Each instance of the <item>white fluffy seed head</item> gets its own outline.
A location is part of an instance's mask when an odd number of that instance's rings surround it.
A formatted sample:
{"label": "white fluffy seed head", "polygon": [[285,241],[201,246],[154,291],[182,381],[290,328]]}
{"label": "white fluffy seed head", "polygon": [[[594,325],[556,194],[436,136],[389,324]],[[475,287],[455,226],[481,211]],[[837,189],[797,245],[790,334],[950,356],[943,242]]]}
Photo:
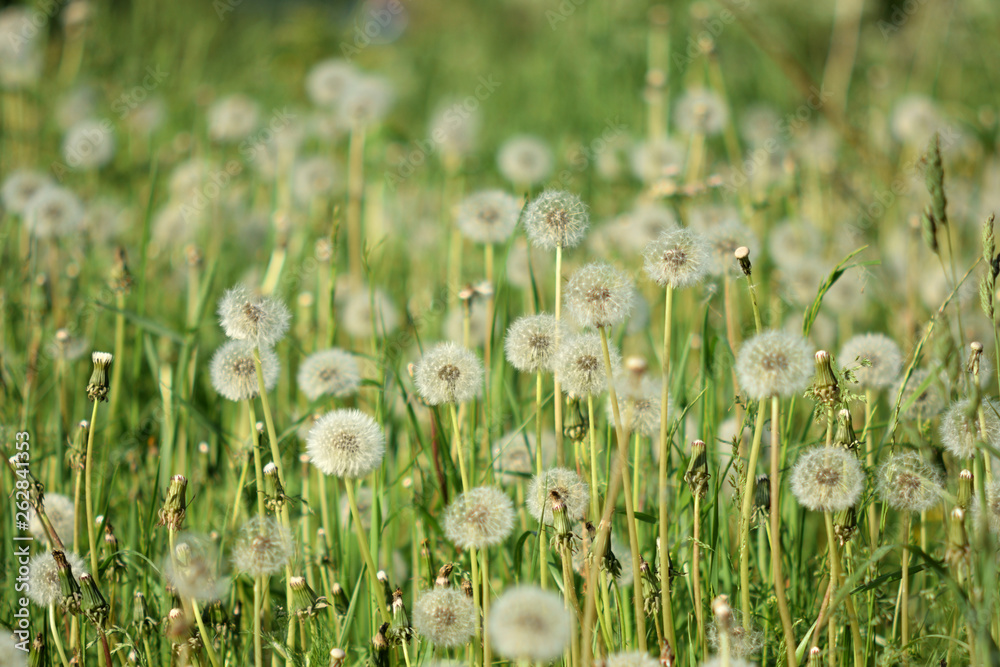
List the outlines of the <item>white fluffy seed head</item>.
{"label": "white fluffy seed head", "polygon": [[426,592],[418,599],[414,608],[412,621],[414,629],[433,644],[443,648],[460,646],[468,642],[476,630],[477,612],[473,600],[457,588],[436,588]]}
{"label": "white fluffy seed head", "polygon": [[164,560],[164,573],[168,581],[175,589],[179,597],[205,601],[219,600],[227,588],[226,582],[219,577],[216,565],[218,561],[216,546],[208,537],[192,533],[183,533],[176,538],[173,559],[168,555]]}
{"label": "white fluffy seed head", "polygon": [[312,102],[317,106],[332,109],[339,103],[348,89],[352,86],[359,75],[356,67],[348,61],[340,59],[326,59],[315,64],[310,70],[306,78],[305,85],[307,94]]}
{"label": "white fluffy seed head", "polygon": [[250,135],[256,128],[260,119],[260,109],[257,103],[246,95],[240,94],[233,94],[219,100],[212,105],[208,112],[208,135],[212,140],[225,143],[236,142],[244,139]]}
{"label": "white fluffy seed head", "polygon": [[495,487],[485,486],[471,489],[457,497],[446,509],[444,517],[444,529],[446,537],[461,549],[484,548],[501,543],[512,531],[515,517],[512,501],[503,491]]}
{"label": "white fluffy seed head", "polygon": [[72,191],[57,185],[45,185],[37,190],[25,206],[23,215],[26,229],[35,237],[41,239],[51,239],[63,237],[79,230],[83,224],[84,208],[79,198]]}
{"label": "white fluffy seed head", "polygon": [[709,272],[713,275],[719,277],[733,277],[741,275],[741,269],[734,253],[740,247],[748,248],[751,261],[758,255],[759,243],[755,234],[736,217],[726,217],[719,221],[707,223],[700,228],[709,244],[710,252]]}
{"label": "white fluffy seed head", "polygon": [[271,347],[282,339],[289,327],[291,314],[284,302],[273,296],[255,295],[246,285],[237,285],[226,292],[219,304],[218,311],[221,325],[226,335],[231,339],[246,341],[260,347]]}
{"label": "white fluffy seed head", "polygon": [[[630,652],[620,652],[608,655],[603,662],[603,667],[661,667],[659,660],[644,652],[640,651],[632,651]],[[601,663],[595,662],[595,666]]]}
{"label": "white fluffy seed head", "polygon": [[[535,432],[523,430],[508,432],[495,441],[493,449],[494,466],[499,479],[506,485],[529,480],[536,468],[537,446]],[[551,430],[542,433],[541,454],[544,468],[550,465],[555,456],[555,434]]]}
{"label": "white fluffy seed head", "polygon": [[462,403],[475,399],[481,391],[484,372],[482,362],[473,352],[451,341],[437,344],[425,353],[415,367],[414,378],[417,390],[422,398],[430,405],[438,405],[448,403]]}
{"label": "white fluffy seed head", "polygon": [[564,468],[552,468],[533,478],[527,489],[526,504],[529,513],[537,520],[553,526],[554,520],[552,505],[554,499],[561,500],[565,506],[566,516],[570,522],[581,520],[586,514],[590,503],[589,487],[575,471]]}
{"label": "white fluffy seed head", "polygon": [[803,337],[779,330],[767,330],[746,341],[736,357],[736,372],[741,387],[751,399],[760,400],[775,396],[787,397],[802,391],[809,383],[814,371],[813,348]]}
{"label": "white fluffy seed head", "polygon": [[892,454],[879,466],[878,473],[877,491],[884,501],[898,511],[920,512],[929,509],[939,502],[943,486],[943,474],[929,464],[917,452],[901,452]]}
{"label": "white fluffy seed head", "polygon": [[4,667],[27,667],[29,653],[19,647],[19,639],[3,626],[0,626],[0,664]]}
{"label": "white fluffy seed head", "polygon": [[[73,546],[75,514],[75,505],[72,499],[64,495],[56,493],[45,493],[43,501],[43,507],[46,515],[56,533],[65,546],[69,548]],[[29,508],[29,530],[36,539],[42,540],[48,543],[48,534],[40,518],[33,508]]]}
{"label": "white fluffy seed head", "polygon": [[115,138],[112,125],[105,120],[83,119],[69,128],[64,137],[62,145],[62,155],[71,168],[79,170],[91,170],[98,169],[108,164],[114,156],[115,150]]}
{"label": "white fluffy seed head", "polygon": [[486,190],[474,193],[463,199],[459,205],[456,220],[460,232],[468,239],[477,243],[490,244],[500,243],[508,239],[516,227],[521,208],[521,199],[501,190]]}
{"label": "white fluffy seed head", "polygon": [[[986,522],[989,529],[994,535],[1000,535],[1000,477],[995,476],[992,482],[987,483],[985,487],[986,508],[985,517]],[[977,525],[983,520],[983,506],[979,500],[978,494],[975,494],[972,505],[972,509],[973,525]]]}
{"label": "white fluffy seed head", "polygon": [[744,619],[741,611],[732,609],[728,631],[720,626],[718,620],[714,615],[709,625],[706,629],[706,637],[711,648],[716,651],[720,650],[720,633],[728,633],[730,655],[734,658],[742,660],[753,655],[757,655],[763,647],[765,635],[750,622],[749,625]]}
{"label": "white fluffy seed head", "polygon": [[565,295],[566,307],[579,325],[597,328],[613,326],[624,321],[632,308],[634,297],[634,282],[628,273],[610,264],[599,262],[594,262],[583,267],[576,271],[567,283]]}
{"label": "white fluffy seed head", "polygon": [[491,613],[489,632],[497,652],[506,658],[544,663],[558,658],[567,646],[572,636],[573,615],[564,605],[560,595],[534,586],[517,586],[506,590],[495,603]]}
{"label": "white fluffy seed head", "polygon": [[867,333],[854,336],[845,343],[839,356],[842,365],[852,366],[857,362],[865,362],[865,364],[852,369],[859,385],[865,389],[881,390],[890,387],[896,380],[902,366],[902,354],[898,345],[890,337],[876,333]]}
{"label": "white fluffy seed head", "polygon": [[300,365],[297,375],[297,382],[300,390],[312,401],[326,395],[341,398],[355,394],[360,386],[361,376],[357,361],[353,354],[338,348],[331,348],[310,354]]}
{"label": "white fluffy seed head", "polygon": [[396,330],[399,325],[399,316],[392,300],[386,292],[380,288],[366,288],[351,290],[345,297],[341,311],[341,321],[345,330],[351,337],[360,339],[369,338],[374,334],[378,337],[389,334]]}
{"label": "white fluffy seed head", "polygon": [[[234,340],[223,344],[213,356],[209,366],[211,382],[216,391],[226,399],[234,401],[246,400],[259,395],[259,386],[254,361],[252,344],[246,341]],[[260,351],[262,373],[266,390],[270,391],[276,386],[280,370],[280,365],[277,356],[270,347],[262,347]]]}
{"label": "white fluffy seed head", "polygon": [[1000,418],[997,413],[1000,407],[994,400],[984,399],[980,406],[984,418],[982,426],[980,423],[978,410],[971,414],[969,412],[973,402],[969,399],[963,399],[953,403],[942,417],[939,430],[942,444],[952,455],[961,460],[974,457],[977,451],[976,443],[981,439],[994,448],[1000,447]]}
{"label": "white fluffy seed head", "polygon": [[[62,600],[62,588],[57,565],[51,551],[44,551],[33,556],[29,562],[28,585],[28,595],[39,606],[46,607]],[[80,575],[88,571],[82,558],[73,552],[64,552],[74,578],[79,579]]]}
{"label": "white fluffy seed head", "polygon": [[44,187],[55,185],[45,173],[29,170],[19,170],[11,173],[4,181],[0,191],[0,201],[8,212],[15,214],[23,214],[28,204],[34,195]]}
{"label": "white fluffy seed head", "polygon": [[519,186],[530,186],[541,182],[551,173],[554,162],[552,152],[548,145],[540,138],[528,135],[519,135],[508,139],[500,148],[497,158],[497,163],[500,173],[509,181]]}
{"label": "white fluffy seed head", "polygon": [[577,246],[582,240],[589,225],[589,214],[586,206],[578,196],[564,191],[547,190],[528,204],[523,217],[526,233],[532,245],[548,250],[554,250],[559,247],[570,248]]}
{"label": "white fluffy seed head", "polygon": [[539,371],[551,372],[554,366],[560,341],[566,340],[570,335],[565,323],[551,315],[543,313],[534,315],[523,316],[514,321],[507,331],[504,343],[506,357],[509,363],[521,372],[528,373],[535,373]]}
{"label": "white fluffy seed head", "polygon": [[339,409],[326,414],[316,421],[307,436],[306,443],[311,462],[324,474],[338,477],[351,478],[364,477],[376,469],[381,463],[385,453],[385,443],[383,431],[372,417],[356,409]]}
{"label": "white fluffy seed head", "polygon": [[257,516],[247,521],[241,528],[239,537],[233,547],[232,560],[235,569],[254,577],[271,575],[280,571],[292,558],[294,551],[293,539],[289,530],[282,526],[273,518]]}
{"label": "white fluffy seed head", "polygon": [[[627,431],[650,437],[659,435],[662,410],[662,379],[645,376],[636,378],[634,374],[620,369],[615,375],[615,387],[618,400],[619,414],[625,422]],[[613,408],[609,400],[606,410],[609,422],[613,419]],[[668,416],[674,414],[672,403],[668,396]]]}
{"label": "white fluffy seed head", "polygon": [[791,489],[800,504],[811,510],[821,512],[836,512],[847,509],[855,505],[863,493],[865,482],[865,473],[856,456],[851,452],[841,447],[820,446],[812,449],[801,456],[794,467],[791,476]]}
{"label": "white fluffy seed head", "polygon": [[[559,347],[555,364],[556,371],[562,383],[562,388],[565,393],[578,398],[600,394],[607,389],[607,375],[604,363],[601,337],[597,333],[571,335]],[[612,369],[617,369],[620,364],[620,355],[616,348],[609,344],[609,353]]]}
{"label": "white fluffy seed head", "polygon": [[712,136],[720,133],[724,128],[729,116],[727,107],[722,97],[712,90],[701,88],[695,88],[685,92],[677,102],[676,121],[678,129],[686,134],[699,133]]}
{"label": "white fluffy seed head", "polygon": [[700,234],[689,229],[678,229],[662,233],[657,239],[648,244],[644,251],[644,271],[652,280],[662,287],[670,286],[675,289],[696,285],[704,279],[709,269],[710,247],[706,239]]}

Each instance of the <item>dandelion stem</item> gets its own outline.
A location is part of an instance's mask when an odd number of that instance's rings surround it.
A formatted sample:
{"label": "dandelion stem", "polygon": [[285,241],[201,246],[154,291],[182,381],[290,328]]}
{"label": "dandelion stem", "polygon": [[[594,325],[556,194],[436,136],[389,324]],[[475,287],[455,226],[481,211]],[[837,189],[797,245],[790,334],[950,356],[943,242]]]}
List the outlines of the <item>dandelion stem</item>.
{"label": "dandelion stem", "polygon": [[66,656],[61,637],[56,621],[55,606],[54,602],[48,605],[48,618],[53,639],[63,667],[70,667],[69,662]]}
{"label": "dandelion stem", "polygon": [[[535,443],[536,475],[541,477],[543,472],[542,427],[542,419],[543,379],[540,369],[536,374],[536,396],[535,429],[536,439]],[[545,535],[544,521],[540,519],[539,524],[540,570],[540,585],[543,590],[547,589],[548,571],[548,545]]]}
{"label": "dandelion stem", "polygon": [[[759,456],[766,411],[765,402],[761,401],[758,406],[749,459],[745,473],[745,481],[742,496],[742,503],[740,519],[740,576],[741,610],[744,619],[751,619],[749,561],[749,526],[752,511],[756,468]],[[772,420],[772,434],[775,425]]]}
{"label": "dandelion stem", "polygon": [[263,667],[262,632],[261,623],[262,609],[263,579],[260,575],[254,578],[254,617],[253,621],[254,635],[254,649],[255,667]]}
{"label": "dandelion stem", "polygon": [[596,451],[597,450],[595,416],[593,406],[593,395],[588,393],[587,399],[588,409],[588,429],[590,457],[591,497],[591,512],[594,517],[598,516],[599,498],[599,490],[597,470],[597,458]]}
{"label": "dandelion stem", "polygon": [[770,473],[771,497],[770,516],[772,541],[772,567],[776,599],[784,633],[789,667],[796,667],[797,663],[795,638],[785,590],[781,559],[780,504],[780,418],[780,398],[774,395],[771,399],[771,469]]}
{"label": "dandelion stem", "polygon": [[[836,595],[839,582],[839,575],[840,565],[836,547],[836,539],[833,522],[833,518],[831,512],[824,512],[828,545],[828,555],[830,571],[830,595],[831,603],[828,615],[828,620],[830,629],[828,653],[828,659],[830,667],[836,667],[837,661],[835,624],[834,622],[836,610]],[[817,627],[815,632],[819,633],[821,629]]]}
{"label": "dandelion stem", "polygon": [[449,408],[453,429],[453,436],[459,462],[463,492],[467,492],[471,488],[464,458],[463,446],[457,408],[455,402],[449,402]]}
{"label": "dandelion stem", "polygon": [[263,469],[260,450],[259,435],[257,427],[256,413],[252,398],[246,400],[247,401],[253,450],[255,470],[255,495],[257,500],[258,516],[265,517]]}
{"label": "dandelion stem", "polygon": [[902,535],[901,571],[900,596],[901,638],[901,648],[905,648],[909,642],[909,547],[912,512],[905,512],[903,519]]}
{"label": "dandelion stem", "polygon": [[[469,549],[470,557],[473,597],[474,605],[477,616],[475,626],[475,641],[473,645],[473,653],[475,657],[479,657],[479,652],[482,647],[482,630],[483,624],[479,619],[479,613],[482,608],[481,603],[481,580],[479,572],[478,557],[478,551],[474,546]],[[485,610],[483,610],[484,624],[486,614]]]}
{"label": "dandelion stem", "polygon": [[[668,285],[665,290],[665,302],[663,344],[661,360],[662,381],[659,444],[658,493],[657,497],[658,511],[659,539],[663,555],[667,553],[669,520],[667,496],[667,475],[670,452],[670,443],[668,439],[669,403],[669,389],[671,365],[671,341],[673,298],[673,287]],[[661,564],[660,578],[661,582],[661,601],[663,608],[663,616],[664,634],[674,650],[677,648],[674,635],[670,594],[669,574],[666,570],[665,559]],[[637,567],[635,570],[637,578],[639,571]]]}
{"label": "dandelion stem", "polygon": [[[640,572],[639,549],[635,516],[632,503],[628,465],[628,440],[624,433],[613,378],[606,327],[599,327],[610,400],[612,406],[623,486],[626,506],[626,515],[629,534],[633,571],[637,575],[633,585],[636,625],[639,650],[645,652],[647,648],[645,625],[645,616],[641,583],[638,577]],[[664,597],[664,608],[666,635],[672,647],[676,647],[669,597],[668,547],[667,543],[661,543],[661,581],[667,582],[662,585]],[[661,502],[665,502],[665,498],[661,498]]]}
{"label": "dandelion stem", "polygon": [[692,581],[694,597],[694,603],[697,626],[697,638],[698,644],[704,656],[707,652],[700,574],[700,535],[701,493],[695,492],[693,500],[694,504],[692,558]]}
{"label": "dandelion stem", "polygon": [[[562,411],[563,403],[559,373],[557,369],[553,372],[554,386],[554,420],[555,428],[557,465],[566,466],[566,456],[564,448],[563,425],[563,416]],[[555,292],[554,315],[556,323],[554,336],[557,350],[560,343],[559,338],[561,314],[562,246],[556,246],[555,277]]]}
{"label": "dandelion stem", "polygon": [[372,593],[376,600],[383,623],[391,623],[391,617],[386,606],[386,602],[382,593],[382,586],[377,577],[377,570],[372,557],[362,523],[355,492],[353,486],[354,482],[350,479],[345,479],[344,484],[353,521],[357,534],[359,546],[369,577]]}
{"label": "dandelion stem", "polygon": [[96,419],[99,401],[95,400],[93,404],[90,426],[88,430],[85,463],[85,501],[88,539],[90,552],[90,560],[93,576],[99,579],[99,563],[96,538],[96,530],[94,510],[94,500],[92,492],[93,450],[94,433],[96,429]]}
{"label": "dandelion stem", "polygon": [[191,597],[191,603],[192,611],[202,639],[202,643],[205,648],[209,659],[213,667],[220,667],[219,661],[214,649],[212,637],[208,633],[204,624],[201,612],[195,599]]}
{"label": "dandelion stem", "polygon": [[488,630],[489,626],[490,590],[489,557],[488,549],[483,549],[482,554],[482,595],[481,599],[483,614],[483,627],[485,631],[483,633],[483,664],[488,667],[492,664],[492,658],[491,637]]}

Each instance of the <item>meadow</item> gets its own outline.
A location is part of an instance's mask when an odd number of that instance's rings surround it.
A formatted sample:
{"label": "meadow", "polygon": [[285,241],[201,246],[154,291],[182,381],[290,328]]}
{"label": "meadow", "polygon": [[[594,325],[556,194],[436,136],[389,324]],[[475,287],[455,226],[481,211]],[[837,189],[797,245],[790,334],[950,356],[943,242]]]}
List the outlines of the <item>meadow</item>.
{"label": "meadow", "polygon": [[993,57],[1000,13],[993,2],[721,0],[667,3],[584,0],[265,2],[261,0],[41,0],[0,6],[0,253],[0,667],[449,666],[675,667],[769,665],[1000,665],[1000,333],[997,328],[999,260],[994,216],[1000,209],[1000,72]]}

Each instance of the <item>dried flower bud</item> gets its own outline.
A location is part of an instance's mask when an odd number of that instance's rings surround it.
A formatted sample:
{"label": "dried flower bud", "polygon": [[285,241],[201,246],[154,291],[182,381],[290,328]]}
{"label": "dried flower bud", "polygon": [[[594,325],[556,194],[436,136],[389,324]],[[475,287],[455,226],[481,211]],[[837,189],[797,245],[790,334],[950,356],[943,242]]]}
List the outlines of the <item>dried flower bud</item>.
{"label": "dried flower bud", "polygon": [[957,501],[957,506],[963,510],[967,510],[972,502],[973,492],[973,473],[967,469],[962,469],[959,474],[959,483]]}
{"label": "dried flower bud", "polygon": [[140,591],[136,591],[134,595],[133,618],[133,623],[137,626],[139,635],[142,636],[150,632],[158,623],[153,610],[149,606],[145,595]]}
{"label": "dried flower bud", "polygon": [[263,469],[266,495],[265,502],[267,508],[276,514],[280,513],[280,510],[285,504],[287,497],[284,492],[284,488],[281,482],[276,464],[272,461],[267,464]]}
{"label": "dried flower bud", "polygon": [[350,602],[344,590],[340,584],[334,581],[331,585],[331,595],[333,596],[334,608],[337,613],[341,615],[346,615],[350,606]]}
{"label": "dried flower bud", "polygon": [[93,578],[90,574],[85,573],[80,576],[79,582],[82,589],[82,609],[90,621],[97,627],[102,627],[107,619],[109,614],[109,606],[106,600],[103,596]]}
{"label": "dried flower bud", "polygon": [[693,495],[701,498],[705,497],[707,490],[710,476],[707,469],[706,444],[701,440],[694,440],[691,446],[691,455],[687,470],[684,476],[684,480],[688,485]]}
{"label": "dried flower bud", "polygon": [[857,523],[856,506],[851,507],[837,512],[834,519],[834,531],[841,546],[842,546],[852,539],[857,530]]}
{"label": "dried flower bud", "polygon": [[346,654],[343,649],[337,648],[333,648],[330,652],[330,667],[343,667],[346,658]]}
{"label": "dried flower bud", "polygon": [[125,295],[130,292],[133,284],[133,279],[127,265],[127,259],[125,249],[119,246],[116,250],[115,257],[115,262],[110,275],[110,286],[113,291],[119,294]]}
{"label": "dried flower bud", "polygon": [[325,597],[317,596],[314,590],[309,586],[304,577],[298,576],[294,576],[289,579],[289,585],[293,594],[293,613],[301,618],[307,617],[310,618],[315,617],[320,610],[329,606],[326,601]]}
{"label": "dried flower bud", "polygon": [[838,412],[837,419],[837,426],[833,442],[836,445],[847,449],[851,451],[857,451],[860,447],[860,442],[854,429],[850,413],[847,409],[843,409]]}
{"label": "dried flower bud", "polygon": [[970,550],[967,532],[965,526],[965,510],[956,506],[950,514],[948,529],[948,545],[945,556],[945,560],[954,567],[959,567],[967,562]]}
{"label": "dried flower bud", "polygon": [[87,394],[90,401],[107,401],[109,388],[109,376],[108,372],[112,363],[113,355],[105,352],[92,352],[93,372],[87,387]]}
{"label": "dried flower bud", "polygon": [[68,561],[64,552],[56,550],[52,552],[52,556],[55,562],[59,578],[62,598],[62,606],[69,613],[75,615],[79,614],[81,610],[82,598],[81,590],[73,573],[72,568]]}
{"label": "dried flower bud", "polygon": [[454,564],[450,563],[444,563],[438,572],[433,585],[438,588],[446,588],[451,585],[450,576],[454,568]]}
{"label": "dried flower bud", "polygon": [[744,246],[740,246],[735,250],[734,254],[743,273],[748,277],[750,277],[752,273],[752,267],[749,255],[750,255],[750,251],[748,247]]}
{"label": "dried flower bud", "polygon": [[168,530],[176,532],[180,530],[186,514],[186,493],[187,479],[182,475],[174,475],[171,479],[164,504],[159,513],[158,526],[166,526]]}
{"label": "dried flower bud", "polygon": [[826,350],[820,350],[815,353],[816,373],[813,389],[813,393],[819,402],[829,407],[833,407],[840,401],[840,395],[838,382],[832,368],[831,356]]}

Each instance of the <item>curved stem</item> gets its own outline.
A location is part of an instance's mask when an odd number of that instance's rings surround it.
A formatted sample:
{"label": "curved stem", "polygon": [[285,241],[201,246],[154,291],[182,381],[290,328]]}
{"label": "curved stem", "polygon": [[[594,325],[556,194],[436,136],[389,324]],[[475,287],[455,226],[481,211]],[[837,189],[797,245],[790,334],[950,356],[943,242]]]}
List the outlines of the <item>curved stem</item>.
{"label": "curved stem", "polygon": [[789,667],[796,667],[797,663],[795,638],[785,590],[781,559],[780,504],[780,442],[779,438],[780,428],[780,399],[774,395],[771,400],[771,471],[770,482],[771,488],[770,511],[772,542],[772,567],[776,599],[784,633]]}
{"label": "curved stem", "polygon": [[92,489],[93,455],[93,449],[94,433],[96,429],[96,418],[99,401],[94,400],[91,419],[88,431],[85,465],[85,500],[88,538],[90,553],[90,559],[92,575],[99,581],[99,562],[96,542],[94,504]]}
{"label": "curved stem", "polygon": [[362,523],[355,493],[353,486],[354,481],[350,479],[344,479],[344,485],[358,539],[359,546],[369,577],[372,593],[375,597],[382,621],[391,624],[391,620],[382,591],[382,586],[377,577],[377,570],[371,554]]}

